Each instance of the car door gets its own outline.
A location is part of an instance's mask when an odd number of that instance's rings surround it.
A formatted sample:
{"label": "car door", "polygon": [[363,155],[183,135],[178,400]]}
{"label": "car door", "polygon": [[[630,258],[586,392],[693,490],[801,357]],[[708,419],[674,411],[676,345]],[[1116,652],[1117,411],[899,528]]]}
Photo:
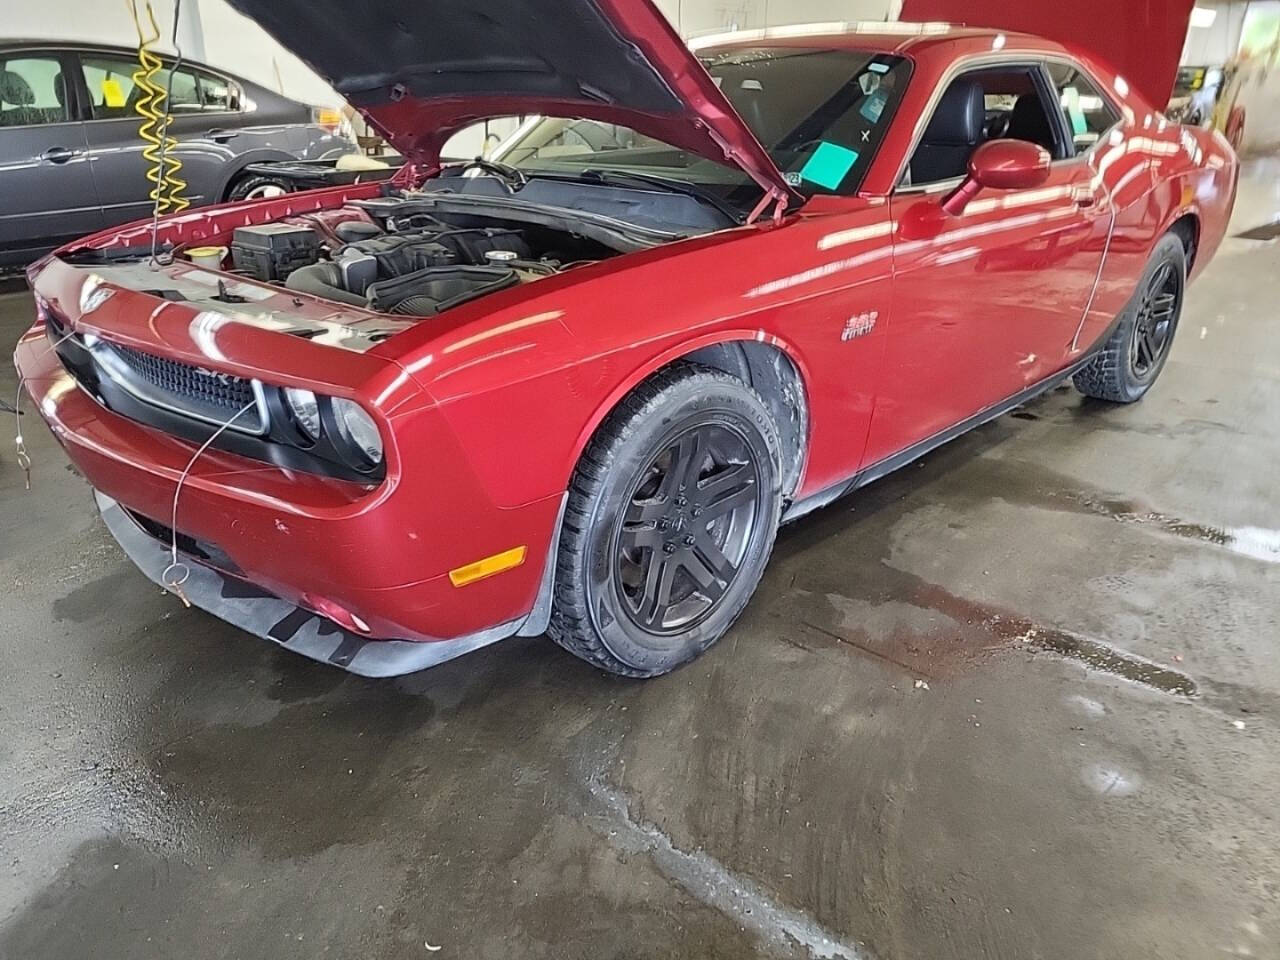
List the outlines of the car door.
{"label": "car door", "polygon": [[77,119],[75,99],[64,79],[68,76],[66,56],[58,51],[9,49],[0,51],[0,261],[9,266],[20,266],[54,246],[98,230],[104,222],[89,167],[83,124]]}
{"label": "car door", "polygon": [[[973,417],[1029,390],[1063,368],[1101,266],[1110,219],[1105,191],[1096,182],[1085,158],[1075,155],[1042,64],[1001,63],[968,70],[948,81],[907,167],[905,183],[889,199],[894,223],[894,311],[865,463],[877,462],[963,426]],[[1033,190],[985,191],[956,217],[941,211],[940,202],[959,185],[971,153],[986,140],[1005,137],[1036,141],[1054,156],[1047,182]]]}
{"label": "car door", "polygon": [[[139,132],[144,120],[136,108],[146,92],[133,81],[139,65],[136,59],[120,54],[83,51],[79,55],[78,82],[91,114],[85,128],[97,188],[109,225],[147,217],[152,212],[151,186],[145,175],[151,165],[142,154],[147,144]],[[181,65],[173,76],[168,108],[172,118],[168,132],[179,142],[173,153],[183,164],[177,174],[187,185],[182,194],[194,205],[220,201],[219,190],[227,162],[235,156],[235,129],[224,129],[229,94],[226,84],[221,84],[221,101],[213,83],[202,84],[203,71]],[[171,72],[166,67],[155,75],[154,84],[168,91]]]}

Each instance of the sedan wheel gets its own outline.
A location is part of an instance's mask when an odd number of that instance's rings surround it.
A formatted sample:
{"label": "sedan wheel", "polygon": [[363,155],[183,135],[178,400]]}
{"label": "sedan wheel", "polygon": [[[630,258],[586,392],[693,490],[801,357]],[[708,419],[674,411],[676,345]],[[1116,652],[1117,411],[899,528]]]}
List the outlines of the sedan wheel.
{"label": "sedan wheel", "polygon": [[658,676],[699,655],[723,635],[742,612],[761,577],[775,537],[781,506],[779,436],[763,400],[747,384],[725,373],[684,364],[661,372],[636,390],[602,425],[582,458],[570,491],[557,563],[555,602],[549,634],[566,649],[608,671],[635,677]]}
{"label": "sedan wheel", "polygon": [[227,196],[228,201],[252,201],[282,196],[291,192],[289,182],[274,177],[261,175],[252,175],[241,178],[233,185]]}
{"label": "sedan wheel", "polygon": [[288,191],[283,187],[277,184],[271,183],[267,183],[258,185],[248,192],[244,199],[249,200],[254,200],[277,197],[285,195]]}

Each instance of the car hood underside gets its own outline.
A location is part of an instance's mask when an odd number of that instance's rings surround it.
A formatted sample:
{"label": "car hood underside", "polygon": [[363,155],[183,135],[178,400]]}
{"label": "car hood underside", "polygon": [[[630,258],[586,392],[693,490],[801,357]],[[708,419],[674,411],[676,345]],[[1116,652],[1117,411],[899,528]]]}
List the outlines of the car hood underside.
{"label": "car hood underside", "polygon": [[799,199],[769,156],[659,10],[648,0],[445,0],[369,0],[355,8],[342,0],[229,0],[233,6],[256,21],[327,80],[403,154],[418,162],[434,164],[446,139],[461,128],[490,117],[535,114],[616,122],[716,161],[738,165],[776,199]]}

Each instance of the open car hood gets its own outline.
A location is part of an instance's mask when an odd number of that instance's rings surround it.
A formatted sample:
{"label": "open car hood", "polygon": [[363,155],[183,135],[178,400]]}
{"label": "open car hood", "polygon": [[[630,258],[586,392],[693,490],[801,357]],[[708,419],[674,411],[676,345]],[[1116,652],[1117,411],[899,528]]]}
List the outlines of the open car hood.
{"label": "open car hood", "polygon": [[1033,34],[1086,51],[1115,69],[1156,108],[1162,109],[1171,94],[1194,0],[1075,0],[1069,3],[1053,3],[1043,0],[1018,4],[1002,0],[904,0],[900,19],[915,22],[940,21]]}
{"label": "open car hood", "polygon": [[737,164],[775,200],[799,199],[770,157],[651,0],[383,0],[230,0],[231,5],[257,22],[328,81],[402,154],[419,163],[435,164],[445,141],[459,129],[489,117],[529,114],[592,119],[623,125],[713,160]]}

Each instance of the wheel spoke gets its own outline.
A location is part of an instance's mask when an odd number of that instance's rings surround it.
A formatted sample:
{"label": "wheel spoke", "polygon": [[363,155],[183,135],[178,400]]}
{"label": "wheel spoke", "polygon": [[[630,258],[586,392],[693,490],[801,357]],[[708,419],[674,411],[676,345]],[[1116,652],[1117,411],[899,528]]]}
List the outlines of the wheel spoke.
{"label": "wheel spoke", "polygon": [[714,602],[722,595],[727,587],[726,583],[715,576],[703,560],[695,555],[690,555],[683,564],[698,584],[699,592],[709,601]]}
{"label": "wheel spoke", "polygon": [[705,567],[706,571],[718,580],[727,584],[736,571],[735,565],[726,557],[707,531],[703,531],[696,539],[692,552],[700,565]]}
{"label": "wheel spoke", "polygon": [[635,524],[654,523],[662,518],[667,510],[667,504],[664,498],[656,498],[646,500],[634,501],[628,506],[625,513],[624,522],[629,525]]}
{"label": "wheel spoke", "polygon": [[645,548],[656,550],[661,549],[663,542],[662,532],[654,525],[644,524],[624,525],[620,537],[620,545],[624,550],[633,551]]}
{"label": "wheel spoke", "polygon": [[1147,351],[1152,363],[1161,355],[1164,345],[1164,340],[1156,326],[1148,330],[1146,337],[1147,343]]}
{"label": "wheel spoke", "polygon": [[1170,278],[1172,273],[1172,265],[1166,262],[1157,271],[1152,277],[1148,284],[1147,291],[1147,299],[1149,300],[1155,296],[1164,286]]}
{"label": "wheel spoke", "polygon": [[1162,354],[1165,350],[1166,339],[1158,326],[1153,326],[1147,332],[1147,351],[1151,357],[1151,362],[1156,362],[1156,358]]}
{"label": "wheel spoke", "polygon": [[1169,293],[1155,297],[1151,304],[1151,318],[1157,322],[1168,320],[1173,316],[1176,305],[1176,294]]}
{"label": "wheel spoke", "polygon": [[646,573],[644,590],[641,596],[637,613],[642,621],[648,626],[661,627],[666,614],[671,604],[671,593],[678,564],[665,554],[655,552],[651,557]]}
{"label": "wheel spoke", "polygon": [[686,435],[670,448],[670,458],[659,484],[655,499],[664,502],[676,496],[684,482],[684,473],[687,468],[686,459],[691,453],[693,441],[693,435]]}
{"label": "wheel spoke", "polygon": [[733,464],[698,487],[696,499],[709,519],[714,518],[750,503],[755,497],[755,473],[750,464]]}
{"label": "wheel spoke", "polygon": [[1146,332],[1139,335],[1139,353],[1146,366],[1149,366],[1155,362],[1156,352],[1153,345],[1150,332]]}
{"label": "wheel spoke", "polygon": [[673,472],[678,474],[681,488],[695,488],[705,459],[705,443],[701,430],[696,430],[681,439],[678,448],[677,460],[673,465]]}

